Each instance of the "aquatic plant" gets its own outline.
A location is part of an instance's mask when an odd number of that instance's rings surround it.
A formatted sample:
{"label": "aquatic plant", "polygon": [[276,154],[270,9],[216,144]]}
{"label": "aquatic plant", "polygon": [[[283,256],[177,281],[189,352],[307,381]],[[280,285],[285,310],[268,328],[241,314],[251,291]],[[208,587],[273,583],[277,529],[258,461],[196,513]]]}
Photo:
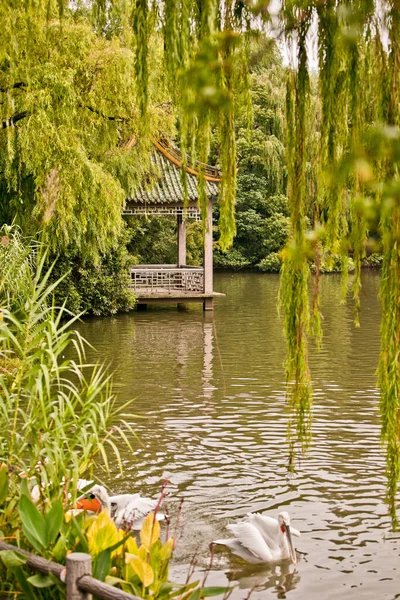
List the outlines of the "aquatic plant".
{"label": "aquatic plant", "polygon": [[45,270],[46,252],[39,252],[36,245],[23,244],[18,230],[12,229],[7,232],[7,244],[0,246],[0,263],[7,263],[8,272],[16,274],[15,281],[11,276],[3,276],[0,283],[0,428],[5,433],[0,440],[0,462],[25,473],[27,478],[34,477],[39,487],[42,504],[50,498],[65,497],[75,489],[77,478],[92,468],[95,456],[99,456],[99,464],[108,469],[108,450],[113,453],[121,466],[121,461],[116,439],[129,446],[128,436],[133,434],[131,426],[119,418],[110,375],[103,366],[85,364],[85,340],[72,329],[77,318],[63,308],[57,309],[52,303],[52,296],[58,282],[49,283],[51,269]]}
{"label": "aquatic plant", "polygon": [[49,501],[39,509],[31,500],[26,479],[19,486],[19,502],[10,497],[10,491],[16,489],[13,480],[20,479],[17,473],[9,471],[3,463],[0,467],[0,530],[4,539],[14,540],[15,550],[0,550],[0,590],[10,594],[22,594],[30,600],[59,598],[65,596],[65,586],[53,575],[32,574],[25,568],[26,556],[18,552],[18,548],[35,553],[64,564],[67,554],[72,551],[90,553],[93,563],[92,576],[143,599],[170,599],[180,596],[192,600],[230,593],[228,588],[216,587],[206,587],[198,581],[187,581],[182,584],[172,583],[169,579],[169,565],[176,543],[175,538],[166,531],[166,541],[162,543],[160,526],[153,512],[147,516],[140,532],[139,540],[135,539],[134,534],[117,528],[106,510],[97,515],[89,516],[84,512],[75,515],[68,510],[72,503],[70,498]]}

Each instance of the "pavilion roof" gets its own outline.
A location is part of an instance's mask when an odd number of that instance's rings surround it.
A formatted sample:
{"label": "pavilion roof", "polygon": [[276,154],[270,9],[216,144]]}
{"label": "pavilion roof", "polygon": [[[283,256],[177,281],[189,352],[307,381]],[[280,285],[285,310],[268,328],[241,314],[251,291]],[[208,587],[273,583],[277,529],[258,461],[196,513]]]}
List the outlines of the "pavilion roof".
{"label": "pavilion roof", "polygon": [[[140,184],[133,197],[127,199],[127,205],[168,206],[166,205],[183,206],[184,202],[184,193],[182,181],[182,164],[179,150],[164,142],[155,142],[151,157],[152,168]],[[218,183],[221,177],[220,173],[216,168],[205,165],[201,166],[199,162],[186,168],[186,173],[188,189],[188,199],[190,203],[196,203],[198,199],[198,186],[199,170],[203,168],[205,174],[206,192],[209,199],[215,202],[218,196]]]}

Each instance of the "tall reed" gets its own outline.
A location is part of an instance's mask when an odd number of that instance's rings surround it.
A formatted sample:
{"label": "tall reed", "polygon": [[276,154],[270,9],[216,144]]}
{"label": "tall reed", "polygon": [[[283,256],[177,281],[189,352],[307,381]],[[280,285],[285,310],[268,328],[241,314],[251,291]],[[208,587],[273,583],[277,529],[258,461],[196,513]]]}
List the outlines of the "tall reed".
{"label": "tall reed", "polygon": [[[117,407],[110,376],[103,366],[85,364],[85,340],[72,328],[78,317],[68,312],[64,307],[56,308],[53,304],[52,295],[59,282],[49,283],[51,269],[45,269],[46,253],[40,245],[25,242],[15,227],[0,230],[0,430],[7,433],[0,438],[0,461],[17,471],[22,471],[39,485],[41,502],[59,497],[66,499],[75,490],[77,478],[91,471],[95,457],[101,457],[100,463],[107,469],[109,451],[122,464],[118,446],[122,442],[130,448],[129,436],[133,434],[129,424],[117,418],[122,407]],[[76,358],[65,358],[68,348],[68,356],[74,354]]]}

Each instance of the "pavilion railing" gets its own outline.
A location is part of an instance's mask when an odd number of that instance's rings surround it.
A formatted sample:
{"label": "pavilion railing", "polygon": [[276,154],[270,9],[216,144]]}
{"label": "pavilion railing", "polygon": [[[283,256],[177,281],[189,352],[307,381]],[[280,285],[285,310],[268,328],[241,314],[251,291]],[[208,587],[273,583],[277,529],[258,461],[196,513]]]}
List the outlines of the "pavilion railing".
{"label": "pavilion railing", "polygon": [[144,293],[158,294],[182,292],[183,293],[203,293],[204,289],[204,269],[201,267],[188,267],[190,266],[177,267],[177,265],[137,265],[130,270],[131,280],[131,287],[137,294]]}

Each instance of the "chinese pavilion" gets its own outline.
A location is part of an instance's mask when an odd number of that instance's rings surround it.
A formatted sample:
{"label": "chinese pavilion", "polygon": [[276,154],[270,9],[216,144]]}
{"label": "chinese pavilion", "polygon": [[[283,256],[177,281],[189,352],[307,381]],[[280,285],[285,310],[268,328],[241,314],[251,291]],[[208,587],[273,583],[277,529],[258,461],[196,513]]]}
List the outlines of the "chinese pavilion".
{"label": "chinese pavilion", "polygon": [[[184,208],[184,192],[182,178],[182,158],[178,149],[163,141],[155,142],[151,157],[153,167],[151,180],[142,182],[132,198],[127,199],[123,215],[171,216],[177,218],[177,264],[147,265],[135,265],[131,272],[131,284],[138,301],[138,309],[145,308],[147,304],[155,302],[173,302],[180,305],[195,301],[203,303],[204,310],[213,310],[213,298],[224,295],[213,291],[212,209],[218,198],[218,184],[221,179],[221,173],[217,168],[197,163],[186,166],[188,202]],[[198,191],[197,184],[200,172],[204,173],[208,200],[204,233],[204,260],[202,266],[186,266],[186,220],[191,219],[200,220],[200,209],[198,205]]]}

